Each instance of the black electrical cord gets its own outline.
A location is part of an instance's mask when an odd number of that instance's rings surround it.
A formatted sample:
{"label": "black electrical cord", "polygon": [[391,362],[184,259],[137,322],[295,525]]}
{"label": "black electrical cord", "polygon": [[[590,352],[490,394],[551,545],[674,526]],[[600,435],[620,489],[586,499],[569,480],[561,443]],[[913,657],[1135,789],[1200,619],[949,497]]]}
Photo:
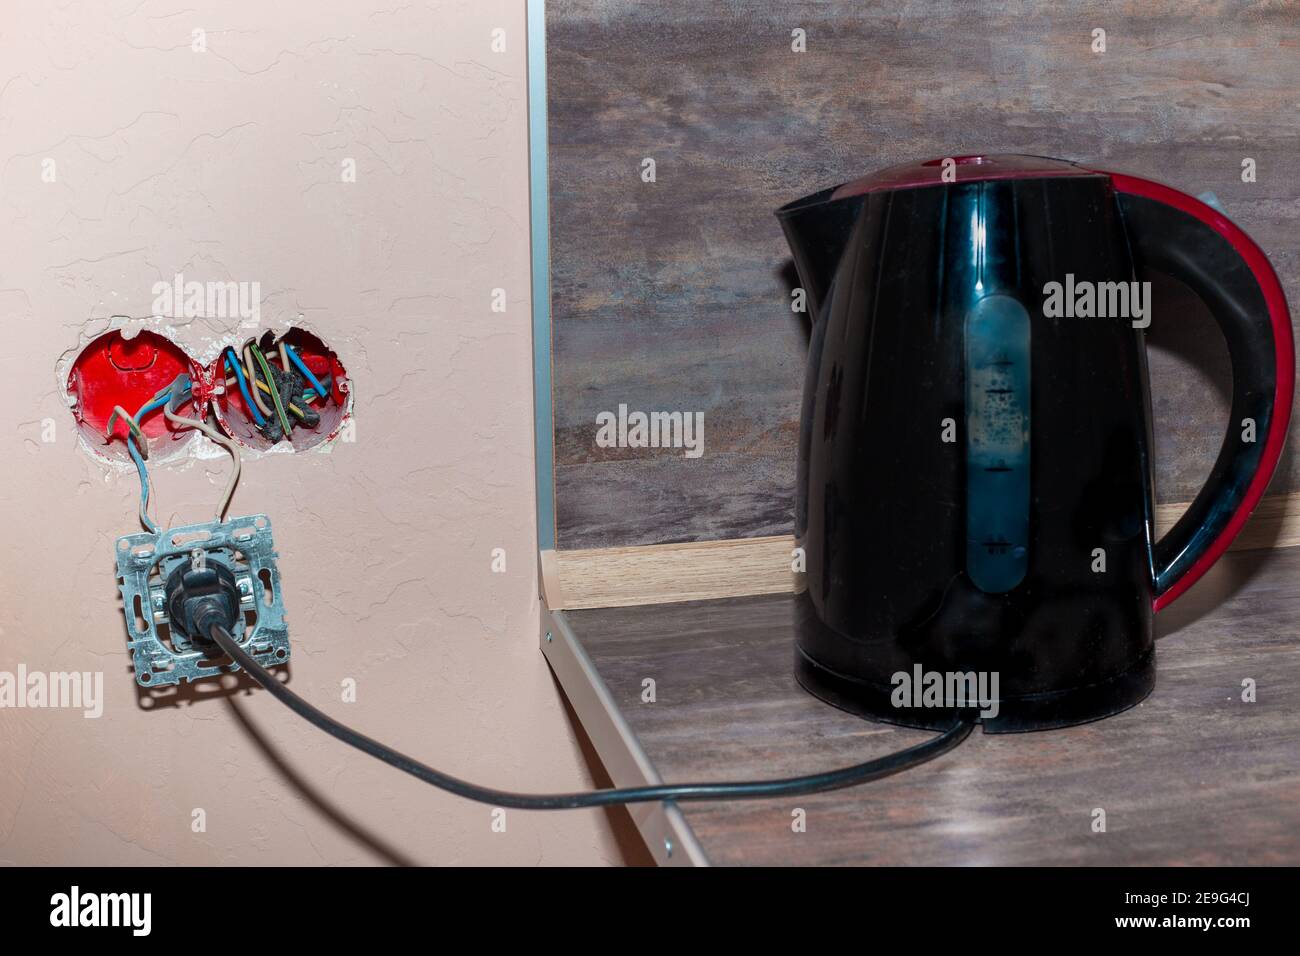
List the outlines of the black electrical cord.
{"label": "black electrical cord", "polygon": [[506,808],[533,810],[552,810],[596,807],[650,801],[762,798],[814,793],[857,785],[910,769],[954,749],[973,731],[974,717],[963,715],[953,727],[923,743],[858,765],[811,775],[763,781],[719,783],[667,784],[564,794],[523,794],[493,789],[466,782],[425,765],[351,729],[333,719],[291,691],[240,647],[224,624],[212,619],[223,615],[219,609],[210,615],[196,614],[200,626],[223,651],[269,693],[316,727],[352,746],[427,783],[464,798]]}

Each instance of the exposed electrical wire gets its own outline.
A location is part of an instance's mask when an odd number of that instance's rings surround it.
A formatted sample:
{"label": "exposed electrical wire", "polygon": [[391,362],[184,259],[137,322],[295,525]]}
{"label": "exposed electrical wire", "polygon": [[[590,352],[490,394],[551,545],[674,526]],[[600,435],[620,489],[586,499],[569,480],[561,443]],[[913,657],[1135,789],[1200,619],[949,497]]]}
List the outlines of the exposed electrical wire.
{"label": "exposed electrical wire", "polygon": [[[141,485],[139,513],[142,526],[151,533],[159,533],[159,526],[148,515],[151,481],[143,459],[147,454],[147,441],[138,426],[145,416],[162,407],[166,419],[176,424],[198,430],[231,452],[233,467],[216,512],[217,521],[223,521],[241,471],[241,456],[237,445],[206,422],[177,415],[172,408],[192,396],[192,383],[188,375],[181,374],[168,386],[160,391],[132,417],[119,407],[115,411],[134,425],[127,437],[128,450],[136,466]],[[135,437],[138,433],[145,454],[136,447]],[[110,429],[114,420],[110,418]]]}
{"label": "exposed electrical wire", "polygon": [[287,355],[292,362],[301,372],[318,395],[323,398],[327,398],[329,393],[298,355],[287,342],[281,342],[282,353]]}
{"label": "exposed electrical wire", "polygon": [[275,387],[276,381],[264,356],[256,344],[252,343],[249,347],[253,357],[257,362],[265,380],[268,384],[277,417],[282,428],[284,437],[288,438],[292,430],[292,426],[285,411],[278,391]]}
{"label": "exposed electrical wire", "polygon": [[223,493],[216,510],[216,521],[223,521],[241,472],[241,455],[237,444],[206,422],[195,418],[190,418],[179,415],[172,409],[190,394],[189,376],[181,375],[173,382],[163,407],[164,414],[168,420],[175,424],[196,429],[228,450],[232,456],[233,466]]}
{"label": "exposed electrical wire", "polygon": [[272,408],[265,403],[261,397],[256,386],[260,374],[252,357],[252,340],[245,343],[242,352],[244,360],[245,372],[249,381],[253,385],[252,392],[253,399],[263,415],[270,419],[274,414]]}
{"label": "exposed electrical wire", "polygon": [[[276,351],[264,352],[251,340],[243,346],[243,362],[233,345],[226,348],[225,364],[235,377],[222,376],[227,389],[236,384],[257,427],[274,441],[289,434],[284,428],[288,418],[281,414],[286,410],[307,427],[315,427],[319,419],[310,405],[316,399],[328,400],[329,388],[320,381],[287,342],[281,340]],[[311,387],[303,387],[297,403],[281,392],[288,382],[297,380],[299,372]],[[284,374],[271,366],[270,362],[278,359],[285,368]],[[278,434],[267,426],[273,419],[282,427]],[[272,411],[263,395],[270,399]]]}
{"label": "exposed electrical wire", "polygon": [[[314,388],[306,388],[303,393],[302,399],[308,403],[321,396]],[[295,404],[289,403],[286,408],[300,418],[305,418],[305,412]],[[236,379],[229,376],[225,378],[224,383],[228,387],[238,384]],[[270,395],[270,391],[265,383],[258,380],[257,385],[260,390]],[[333,377],[327,376],[327,384],[322,386],[327,394]]]}
{"label": "exposed electrical wire", "polygon": [[249,389],[239,362],[235,355],[233,348],[228,348],[225,353],[227,366],[233,371],[244,400],[256,424],[260,427],[264,425],[266,420],[250,394]]}
{"label": "exposed electrical wire", "polygon": [[738,782],[666,784],[562,794],[523,794],[484,787],[458,779],[404,755],[334,720],[285,686],[241,647],[221,621],[221,611],[200,611],[194,616],[201,629],[241,668],[282,703],[321,730],[358,749],[429,784],[462,797],[500,807],[533,810],[551,810],[596,807],[640,802],[750,799],[815,793],[861,784],[909,769],[954,749],[971,734],[975,723],[973,716],[963,714],[950,729],[915,746],[863,763],[822,773],[781,779]]}
{"label": "exposed electrical wire", "polygon": [[[113,428],[116,418],[121,416],[128,422],[129,430],[127,438],[128,451],[136,466],[141,488],[139,515],[142,526],[153,534],[159,531],[157,524],[147,515],[150,498],[150,479],[144,459],[148,456],[148,442],[138,425],[145,416],[163,405],[170,390],[169,386],[159,392],[132,416],[127,414],[121,406],[115,406],[113,413],[109,420],[106,438],[110,441],[114,435]],[[135,438],[140,438],[138,448]]]}
{"label": "exposed electrical wire", "polygon": [[[305,412],[295,404],[290,402],[284,406],[298,418],[305,418]],[[275,394],[267,387],[265,383],[259,380],[257,383],[258,388],[271,395]]]}
{"label": "exposed electrical wire", "polygon": [[115,422],[120,417],[126,421],[130,435],[134,437],[141,447],[141,455],[147,459],[147,442],[135,418],[125,411],[121,405],[115,405],[106,426],[106,439],[111,440],[113,436]]}
{"label": "exposed electrical wire", "polygon": [[145,530],[155,534],[159,532],[158,526],[148,515],[150,478],[141,454],[133,442],[128,439],[128,452],[136,465],[141,487],[139,510],[139,516],[141,523]]}

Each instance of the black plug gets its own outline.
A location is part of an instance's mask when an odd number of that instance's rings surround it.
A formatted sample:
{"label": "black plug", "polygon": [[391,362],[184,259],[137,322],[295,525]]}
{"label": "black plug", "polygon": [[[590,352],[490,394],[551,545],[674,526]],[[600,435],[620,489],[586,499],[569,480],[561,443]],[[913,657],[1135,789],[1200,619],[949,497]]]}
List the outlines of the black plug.
{"label": "black plug", "polygon": [[240,593],[232,571],[221,560],[210,560],[208,553],[201,548],[191,550],[190,560],[177,567],[169,576],[165,585],[165,602],[172,626],[190,638],[209,642],[208,632],[214,624],[222,626],[232,634],[240,612]]}

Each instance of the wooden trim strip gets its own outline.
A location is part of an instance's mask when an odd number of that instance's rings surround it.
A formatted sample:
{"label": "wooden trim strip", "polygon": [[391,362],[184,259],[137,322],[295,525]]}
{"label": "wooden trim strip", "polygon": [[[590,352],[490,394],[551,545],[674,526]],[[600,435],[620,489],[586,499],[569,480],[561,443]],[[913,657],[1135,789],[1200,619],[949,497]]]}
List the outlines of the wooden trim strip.
{"label": "wooden trim strip", "polygon": [[[792,536],[778,536],[659,545],[556,551],[547,555],[547,604],[552,610],[670,603],[792,591]],[[1300,492],[1264,498],[1230,550],[1255,550],[1300,545]],[[1188,502],[1157,506],[1156,528],[1169,528],[1188,507]]]}

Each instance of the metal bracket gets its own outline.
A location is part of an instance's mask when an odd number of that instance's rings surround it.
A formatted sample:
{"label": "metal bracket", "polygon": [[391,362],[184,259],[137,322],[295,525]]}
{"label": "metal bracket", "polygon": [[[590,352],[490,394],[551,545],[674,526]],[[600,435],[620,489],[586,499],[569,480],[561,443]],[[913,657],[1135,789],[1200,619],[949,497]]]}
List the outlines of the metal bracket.
{"label": "metal bracket", "polygon": [[218,663],[222,655],[213,648],[197,644],[169,625],[163,583],[179,564],[199,561],[224,563],[233,573],[241,595],[239,619],[232,631],[234,638],[264,667],[287,663],[290,649],[270,521],[266,515],[254,515],[167,529],[157,534],[144,532],[120,537],[116,542],[117,576],[136,681],[142,687],[158,687],[203,679],[240,670],[233,662]]}
{"label": "metal bracket", "polygon": [[[572,628],[565,611],[554,611],[542,605],[540,647],[615,787],[655,785],[663,782]],[[707,866],[709,862],[695,834],[674,801],[628,804],[627,810],[657,864],[663,866]]]}

